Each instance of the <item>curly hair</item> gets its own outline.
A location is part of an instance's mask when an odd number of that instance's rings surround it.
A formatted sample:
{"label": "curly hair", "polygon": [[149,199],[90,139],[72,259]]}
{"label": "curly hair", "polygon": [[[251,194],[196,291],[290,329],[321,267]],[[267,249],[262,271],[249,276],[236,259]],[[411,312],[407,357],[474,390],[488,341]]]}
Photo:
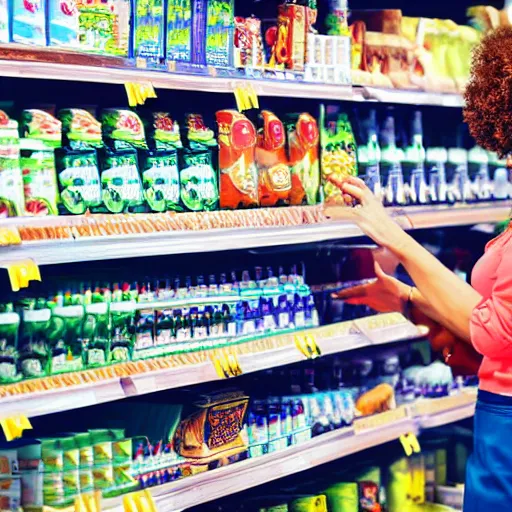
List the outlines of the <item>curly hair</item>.
{"label": "curly hair", "polygon": [[512,27],[508,26],[499,28],[485,36],[474,51],[473,56],[470,79],[464,94],[465,100],[464,119],[468,125],[471,134],[479,145],[488,150],[496,152],[502,157],[512,152]]}

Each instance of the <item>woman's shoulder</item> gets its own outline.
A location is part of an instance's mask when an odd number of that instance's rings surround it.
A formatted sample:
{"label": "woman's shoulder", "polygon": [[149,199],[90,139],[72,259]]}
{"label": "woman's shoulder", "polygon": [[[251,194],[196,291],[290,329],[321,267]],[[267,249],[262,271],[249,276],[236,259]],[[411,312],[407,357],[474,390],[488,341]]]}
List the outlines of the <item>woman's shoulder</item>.
{"label": "woman's shoulder", "polygon": [[494,250],[507,249],[512,251],[512,221],[504,232],[489,242],[486,246],[485,250],[487,251],[492,248]]}

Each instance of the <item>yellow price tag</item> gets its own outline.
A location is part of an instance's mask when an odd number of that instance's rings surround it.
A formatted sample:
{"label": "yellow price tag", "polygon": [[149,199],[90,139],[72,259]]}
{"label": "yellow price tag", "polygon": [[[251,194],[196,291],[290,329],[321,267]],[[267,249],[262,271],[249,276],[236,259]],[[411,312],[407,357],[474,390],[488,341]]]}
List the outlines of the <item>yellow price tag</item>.
{"label": "yellow price tag", "polygon": [[218,349],[211,354],[211,359],[217,374],[221,378],[230,378],[239,376],[243,373],[239,363],[238,357],[235,351],[224,349]]}
{"label": "yellow price tag", "polygon": [[24,288],[28,287],[29,283],[34,280],[41,281],[41,277],[39,268],[34,261],[29,259],[12,262],[5,262],[0,264],[0,268],[4,268],[7,269],[12,290],[16,292],[20,290],[20,288]]}
{"label": "yellow price tag", "polygon": [[237,104],[237,109],[241,112],[252,109],[259,109],[259,102],[257,94],[252,84],[247,83],[242,85],[236,86],[234,89],[234,93]]}
{"label": "yellow price tag", "polygon": [[0,247],[5,246],[18,245],[22,243],[21,237],[17,228],[15,227],[0,227]]}
{"label": "yellow price tag", "polygon": [[138,105],[144,105],[146,100],[150,98],[156,98],[157,96],[153,86],[150,82],[135,83],[129,82],[125,84],[125,88],[128,98],[128,102],[130,107],[134,107]]}
{"label": "yellow price tag", "polygon": [[320,356],[321,352],[317,344],[315,335],[310,334],[296,334],[294,338],[295,343],[299,351],[308,359],[314,359]]}
{"label": "yellow price tag", "polygon": [[409,434],[402,435],[399,439],[406,454],[409,458],[413,453],[417,454],[421,452],[421,448],[418,439],[414,433],[407,433]]}
{"label": "yellow price tag", "polygon": [[0,421],[0,425],[2,428],[7,441],[10,441],[17,438],[21,437],[24,430],[32,429],[32,426],[29,420],[26,416],[21,415],[19,416],[5,419]]}
{"label": "yellow price tag", "polygon": [[148,489],[147,489],[143,491],[134,492],[124,496],[123,501],[123,507],[125,512],[158,512],[152,495]]}

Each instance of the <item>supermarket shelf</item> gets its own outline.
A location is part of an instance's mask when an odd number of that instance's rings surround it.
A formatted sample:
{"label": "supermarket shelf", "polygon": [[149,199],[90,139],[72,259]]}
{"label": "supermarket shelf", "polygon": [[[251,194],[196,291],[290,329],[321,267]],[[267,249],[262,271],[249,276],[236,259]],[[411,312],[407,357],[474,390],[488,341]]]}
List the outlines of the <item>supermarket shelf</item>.
{"label": "supermarket shelf", "polygon": [[312,83],[281,79],[248,79],[236,77],[225,77],[198,75],[191,75],[126,67],[119,67],[124,64],[122,60],[105,58],[96,65],[87,65],[88,61],[98,60],[98,56],[91,56],[69,52],[52,52],[60,55],[50,57],[41,51],[35,55],[18,46],[15,52],[9,52],[9,45],[2,45],[0,49],[0,76],[7,77],[88,82],[92,83],[123,84],[130,82],[152,82],[153,86],[161,89],[184,90],[223,93],[231,93],[237,86],[249,83],[253,86],[258,95],[263,96],[288,97],[292,95],[297,98],[355,101],[376,101],[390,103],[452,107],[462,107],[463,101],[459,94],[444,94],[416,91],[379,89],[374,87]]}
{"label": "supermarket shelf", "polygon": [[[0,399],[0,420],[20,414],[32,417],[75,409],[149,393],[192,385],[205,382],[216,381],[220,379],[212,363],[209,361],[197,364],[184,364],[165,370],[159,370],[121,378],[84,385],[77,385],[62,389],[13,396]],[[298,362],[305,360],[305,356],[293,344],[280,349],[239,355],[239,363],[243,374],[264,370]],[[371,346],[375,344],[370,337],[366,336],[350,322],[336,324],[337,335],[327,338],[319,338],[317,342],[322,355],[334,354]],[[398,323],[393,334],[389,327],[382,329],[387,337],[389,343],[417,339],[425,335],[424,331],[404,319],[403,323]],[[380,329],[375,329],[374,333],[381,341]],[[307,332],[314,335],[315,328]]]}
{"label": "supermarket shelf", "polygon": [[476,390],[472,390],[460,396],[455,396],[426,401],[424,408],[420,406],[416,408],[416,413],[418,417],[419,426],[424,429],[433,428],[452,423],[473,417],[475,412],[476,400]]}
{"label": "supermarket shelf", "polygon": [[[412,419],[404,419],[379,429],[356,435],[352,427],[325,434],[305,443],[277,452],[241,462],[151,489],[158,512],[177,512],[254,487],[331,462],[338,459],[397,439],[402,435],[416,430]],[[103,501],[102,511],[122,511],[122,497]]]}
{"label": "supermarket shelf", "polygon": [[[179,254],[289,245],[355,237],[362,235],[361,229],[346,220],[309,225],[281,227],[234,229],[215,229],[207,231],[178,231],[166,233],[139,234],[131,236],[113,236],[80,238],[75,240],[53,240],[37,242],[26,242],[18,246],[0,247],[0,262],[31,258],[39,265],[43,265],[137,257],[148,254],[143,247],[151,247],[151,255]],[[511,205],[504,201],[499,203],[486,203],[471,205],[412,207],[391,210],[399,223],[406,229],[417,229],[499,222],[507,218]],[[41,224],[58,226],[69,222],[65,216],[53,218],[14,218],[0,221],[0,226],[35,225]]]}
{"label": "supermarket shelf", "polygon": [[[420,425],[414,416],[414,406],[411,406],[404,418],[394,420],[376,427],[363,430],[355,430],[351,427],[322,435],[302,444],[271,454],[248,460],[151,489],[159,512],[178,512],[217,499],[322,465],[355,453],[393,441],[408,433],[419,433]],[[435,427],[463,419],[458,412],[459,408],[445,411],[442,416],[438,417]],[[104,501],[102,510],[114,512],[122,511],[122,497]],[[466,392],[452,398],[452,403],[467,402]]]}

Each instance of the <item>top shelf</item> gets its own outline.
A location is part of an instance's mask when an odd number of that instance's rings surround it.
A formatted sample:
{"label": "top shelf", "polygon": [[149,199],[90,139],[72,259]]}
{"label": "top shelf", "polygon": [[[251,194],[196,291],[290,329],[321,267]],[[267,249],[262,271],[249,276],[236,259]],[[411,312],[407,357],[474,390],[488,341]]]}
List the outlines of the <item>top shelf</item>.
{"label": "top shelf", "polygon": [[[126,67],[121,59],[94,59],[93,57],[65,52],[49,52],[41,50],[35,51],[15,45],[0,45],[0,77],[73,81],[112,84],[124,84],[128,82],[151,82],[155,88],[163,89],[226,93],[232,93],[237,86],[250,83],[259,96],[287,97],[292,96],[297,98],[362,102],[369,101],[388,103],[450,107],[463,107],[463,98],[456,94],[443,94],[418,91],[380,89],[371,87],[314,83],[286,80],[284,72],[282,78],[268,79],[254,79],[198,75],[191,75]],[[92,61],[95,65],[86,64]]]}

